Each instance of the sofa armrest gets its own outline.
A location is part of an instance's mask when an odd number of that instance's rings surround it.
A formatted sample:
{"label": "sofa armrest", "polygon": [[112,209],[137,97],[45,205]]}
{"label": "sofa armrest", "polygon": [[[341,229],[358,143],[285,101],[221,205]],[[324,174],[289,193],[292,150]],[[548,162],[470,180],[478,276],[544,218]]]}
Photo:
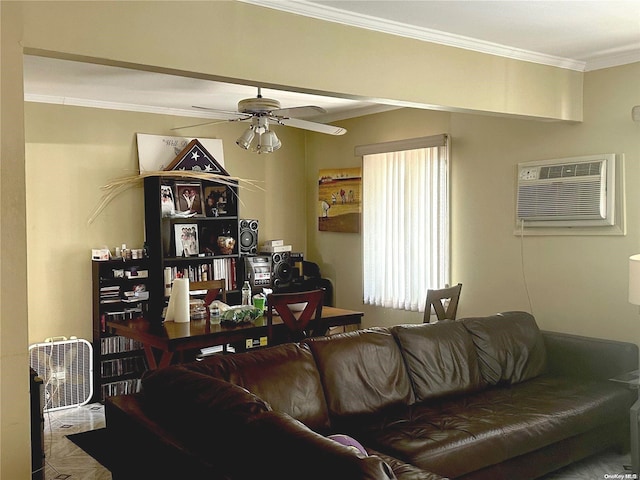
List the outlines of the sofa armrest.
{"label": "sofa armrest", "polygon": [[159,479],[182,478],[205,478],[209,480],[226,480],[230,478],[221,463],[213,456],[203,456],[192,450],[171,432],[163,427],[147,414],[148,408],[143,394],[131,394],[106,398],[105,405],[106,430],[108,439],[106,443],[117,460],[108,466],[114,478],[130,479],[149,478]]}
{"label": "sofa armrest", "polygon": [[206,444],[211,440],[211,431],[232,431],[253,416],[270,410],[270,406],[260,398],[241,387],[217,378],[190,370],[180,365],[174,365],[164,368],[155,370],[143,376],[142,385],[148,414],[165,427],[173,431],[177,436],[187,438],[191,441]]}
{"label": "sofa armrest", "polygon": [[550,373],[588,379],[605,380],[624,373],[638,369],[638,346],[632,343],[587,337],[562,333],[542,331],[547,354],[547,368]]}
{"label": "sofa armrest", "polygon": [[351,448],[338,443],[311,430],[302,423],[283,413],[273,411],[261,414],[255,417],[244,426],[243,431],[247,442],[244,446],[251,454],[251,461],[243,464],[242,478],[252,479],[259,478],[278,478],[278,480],[324,480],[334,478],[347,478],[351,480],[395,480],[396,478],[391,468],[377,456],[363,456],[354,452]]}

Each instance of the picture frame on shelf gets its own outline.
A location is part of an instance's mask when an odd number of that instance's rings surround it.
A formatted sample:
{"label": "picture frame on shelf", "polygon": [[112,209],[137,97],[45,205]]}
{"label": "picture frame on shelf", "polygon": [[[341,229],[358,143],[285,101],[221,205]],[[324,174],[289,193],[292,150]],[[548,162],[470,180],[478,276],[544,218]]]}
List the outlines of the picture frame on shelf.
{"label": "picture frame on shelf", "polygon": [[188,213],[196,215],[203,215],[203,202],[202,185],[198,182],[175,182],[175,195],[177,202],[177,209],[182,213]]}
{"label": "picture frame on shelf", "polygon": [[160,187],[161,205],[161,213],[162,217],[169,217],[174,215],[176,210],[176,205],[172,185],[163,183]]}
{"label": "picture frame on shelf", "polygon": [[197,255],[199,254],[199,246],[198,225],[196,224],[180,223],[174,225],[175,251],[176,257],[185,257]]}
{"label": "picture frame on shelf", "polygon": [[227,188],[224,186],[205,186],[204,191],[204,209],[206,217],[216,217],[227,214]]}
{"label": "picture frame on shelf", "polygon": [[202,226],[200,234],[200,251],[206,255],[213,256],[218,254],[217,243],[218,236],[219,232],[216,228],[209,226]]}

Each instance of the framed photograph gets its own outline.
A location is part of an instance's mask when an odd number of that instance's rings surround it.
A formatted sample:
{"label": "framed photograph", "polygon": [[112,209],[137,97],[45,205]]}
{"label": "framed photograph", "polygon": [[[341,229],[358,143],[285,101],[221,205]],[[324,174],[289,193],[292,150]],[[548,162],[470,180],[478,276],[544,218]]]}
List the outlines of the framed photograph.
{"label": "framed photograph", "polygon": [[186,183],[180,182],[176,182],[175,187],[176,194],[177,210],[183,213],[189,213],[197,215],[203,215],[202,188],[201,182],[192,182]]}
{"label": "framed photograph", "polygon": [[203,253],[207,255],[217,255],[217,241],[219,230],[211,226],[202,226],[200,234],[200,253]]}
{"label": "framed photograph", "polygon": [[216,217],[227,214],[227,188],[224,186],[206,186],[204,189],[204,209],[206,217]]}
{"label": "framed photograph", "polygon": [[177,257],[186,256],[190,256],[199,254],[199,247],[198,228],[197,224],[180,223],[174,225],[174,231],[176,255]]}
{"label": "framed photograph", "polygon": [[161,204],[161,213],[162,217],[169,217],[174,215],[176,210],[175,201],[173,190],[172,186],[167,184],[162,184],[160,188]]}
{"label": "framed photograph", "polygon": [[318,224],[319,231],[326,231],[350,233],[359,233],[361,220],[361,200],[362,180],[361,167],[345,168],[325,169],[319,171]]}

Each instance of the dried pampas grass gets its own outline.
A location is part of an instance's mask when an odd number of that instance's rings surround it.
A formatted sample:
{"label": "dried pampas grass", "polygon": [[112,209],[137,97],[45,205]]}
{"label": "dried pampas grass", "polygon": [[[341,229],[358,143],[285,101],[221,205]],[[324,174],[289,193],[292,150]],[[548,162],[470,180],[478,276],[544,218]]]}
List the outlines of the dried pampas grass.
{"label": "dried pampas grass", "polygon": [[257,185],[257,181],[244,179],[237,177],[223,175],[201,171],[179,170],[173,171],[150,171],[114,180],[101,187],[105,192],[97,206],[92,212],[88,220],[88,224],[91,224],[114,198],[126,190],[139,185],[148,177],[169,177],[173,179],[179,178],[213,181],[223,185],[236,186],[243,188],[253,187],[260,190],[265,190]]}

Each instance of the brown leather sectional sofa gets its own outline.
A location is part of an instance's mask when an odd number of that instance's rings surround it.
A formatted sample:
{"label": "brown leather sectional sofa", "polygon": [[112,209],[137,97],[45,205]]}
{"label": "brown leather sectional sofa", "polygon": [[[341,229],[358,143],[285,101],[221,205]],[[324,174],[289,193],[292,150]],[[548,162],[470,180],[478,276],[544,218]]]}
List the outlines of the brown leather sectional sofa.
{"label": "brown leather sectional sofa", "polygon": [[[172,366],[152,372],[144,377],[142,394],[110,398],[106,405],[107,428],[119,444],[135,450],[148,473],[150,463],[156,467],[153,478],[174,478],[275,479],[393,479],[409,480],[464,479],[533,479],[607,448],[628,446],[629,431],[628,416],[636,393],[607,379],[638,368],[638,348],[635,344],[540,331],[531,315],[523,312],[509,312],[481,318],[469,318],[451,322],[368,329],[233,355],[217,355],[200,362]],[[348,434],[367,448],[366,457],[325,437],[334,433]],[[114,479],[133,474],[114,471]]]}

